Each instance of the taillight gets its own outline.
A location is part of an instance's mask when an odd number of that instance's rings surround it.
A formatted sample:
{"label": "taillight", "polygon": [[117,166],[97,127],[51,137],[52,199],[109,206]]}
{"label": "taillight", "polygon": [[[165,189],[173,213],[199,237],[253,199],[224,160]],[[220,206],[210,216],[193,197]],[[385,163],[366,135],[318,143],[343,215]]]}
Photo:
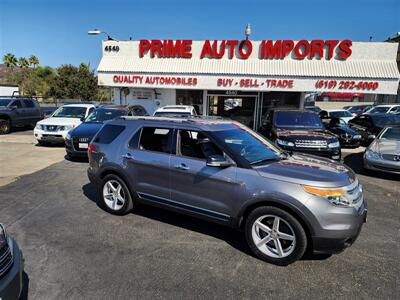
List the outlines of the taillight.
{"label": "taillight", "polygon": [[89,144],[88,149],[87,148],[88,153],[90,153],[96,150],[96,146],[92,144]]}

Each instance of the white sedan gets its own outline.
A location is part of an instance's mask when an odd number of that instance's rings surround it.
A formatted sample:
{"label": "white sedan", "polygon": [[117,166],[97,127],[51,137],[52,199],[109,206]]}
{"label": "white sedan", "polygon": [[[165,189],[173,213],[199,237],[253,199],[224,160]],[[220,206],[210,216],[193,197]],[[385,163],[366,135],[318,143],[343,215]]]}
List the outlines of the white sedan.
{"label": "white sedan", "polygon": [[37,140],[39,144],[56,143],[64,143],[67,133],[73,128],[79,125],[87,116],[91,114],[95,107],[93,104],[69,104],[61,107],[56,110],[49,118],[39,121],[36,125],[34,132],[34,136]]}
{"label": "white sedan", "polygon": [[347,123],[348,123],[348,121],[354,118],[354,117],[351,112],[347,111],[349,110],[341,109],[331,109],[326,111],[329,117],[333,117],[342,119],[343,120]]}

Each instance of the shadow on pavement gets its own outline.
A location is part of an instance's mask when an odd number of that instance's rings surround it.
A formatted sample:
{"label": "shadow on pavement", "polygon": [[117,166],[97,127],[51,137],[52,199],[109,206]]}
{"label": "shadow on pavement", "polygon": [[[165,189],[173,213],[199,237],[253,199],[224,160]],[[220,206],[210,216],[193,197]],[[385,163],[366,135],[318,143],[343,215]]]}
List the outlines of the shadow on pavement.
{"label": "shadow on pavement", "polygon": [[400,181],[400,175],[393,174],[376,171],[368,170],[363,167],[363,152],[359,152],[361,153],[354,153],[347,155],[344,159],[344,164],[345,164],[351,168],[355,173],[366,176],[374,178],[378,178],[382,179]]}
{"label": "shadow on pavement", "polygon": [[72,157],[68,155],[65,155],[64,158],[65,160],[73,162],[86,163],[88,163],[88,157]]}
{"label": "shadow on pavement", "polygon": [[[244,233],[231,228],[199,219],[149,205],[139,204],[131,214],[137,215],[155,220],[188,230],[211,236],[224,241],[234,248],[250,256],[254,256],[247,244]],[[96,203],[99,208],[102,209],[97,200],[97,194],[95,186],[91,182],[82,187],[84,195],[90,200]],[[330,257],[332,255],[313,254],[308,251],[301,260],[324,260]]]}

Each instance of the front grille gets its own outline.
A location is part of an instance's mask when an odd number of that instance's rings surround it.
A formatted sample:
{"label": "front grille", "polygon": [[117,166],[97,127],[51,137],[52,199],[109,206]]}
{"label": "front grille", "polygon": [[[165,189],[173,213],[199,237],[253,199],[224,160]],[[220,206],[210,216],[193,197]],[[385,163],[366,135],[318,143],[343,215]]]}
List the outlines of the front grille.
{"label": "front grille", "polygon": [[327,141],[321,140],[295,140],[295,146],[301,148],[327,148]]}
{"label": "front grille", "polygon": [[55,125],[43,125],[42,124],[43,130],[53,132],[55,132],[59,130],[59,126]]}
{"label": "front grille", "polygon": [[7,244],[0,250],[0,277],[6,273],[8,271],[12,264],[13,260],[11,250]]}
{"label": "front grille", "polygon": [[382,154],[382,158],[385,160],[395,161],[399,161],[400,163],[400,153],[399,155],[389,154]]}

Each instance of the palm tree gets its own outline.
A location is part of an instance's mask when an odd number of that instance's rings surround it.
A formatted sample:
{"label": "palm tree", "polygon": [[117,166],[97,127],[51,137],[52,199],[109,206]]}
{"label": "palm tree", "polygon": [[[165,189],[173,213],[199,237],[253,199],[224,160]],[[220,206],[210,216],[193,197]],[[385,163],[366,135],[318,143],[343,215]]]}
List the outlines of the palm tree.
{"label": "palm tree", "polygon": [[3,58],[3,63],[4,63],[6,67],[10,67],[12,68],[16,66],[17,64],[17,59],[14,54],[10,53],[7,53]]}
{"label": "palm tree", "polygon": [[20,67],[21,68],[27,68],[29,67],[29,63],[27,59],[24,57],[20,57],[18,60],[18,64]]}
{"label": "palm tree", "polygon": [[28,60],[29,60],[29,63],[31,66],[32,64],[35,69],[38,64],[39,66],[39,60],[35,55],[31,55]]}

